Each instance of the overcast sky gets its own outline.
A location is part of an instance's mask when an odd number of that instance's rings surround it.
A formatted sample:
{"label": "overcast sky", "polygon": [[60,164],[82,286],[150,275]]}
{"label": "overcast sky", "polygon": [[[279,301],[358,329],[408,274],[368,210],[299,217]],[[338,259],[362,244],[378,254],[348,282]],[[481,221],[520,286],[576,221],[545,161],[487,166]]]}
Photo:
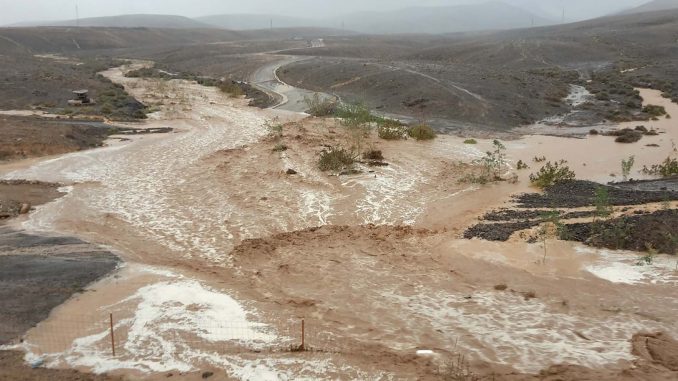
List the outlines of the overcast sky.
{"label": "overcast sky", "polygon": [[[434,6],[453,5],[463,3],[483,3],[489,0],[0,0],[0,26],[25,21],[33,21],[75,19],[76,1],[82,18],[137,13],[164,14],[175,14],[189,17],[229,13],[259,13],[293,15],[310,18],[321,17],[366,10],[395,9],[411,6]],[[559,8],[565,7],[568,19],[573,20],[595,17],[615,12],[632,6],[641,4],[650,0],[503,0],[506,2],[531,8],[535,13],[560,14]]]}

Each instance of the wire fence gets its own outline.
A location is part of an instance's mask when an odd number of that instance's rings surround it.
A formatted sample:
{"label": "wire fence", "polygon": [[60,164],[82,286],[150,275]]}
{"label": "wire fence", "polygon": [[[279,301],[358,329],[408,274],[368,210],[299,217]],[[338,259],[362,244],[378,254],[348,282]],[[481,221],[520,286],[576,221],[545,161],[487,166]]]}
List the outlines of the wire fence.
{"label": "wire fence", "polygon": [[[227,356],[249,354],[301,353],[354,354],[360,351],[355,339],[337,335],[323,329],[321,324],[310,324],[305,318],[277,322],[273,325],[253,322],[225,322],[210,320],[172,320],[172,316],[165,321],[150,321],[146,323],[138,319],[124,318],[117,320],[113,313],[102,315],[85,315],[66,321],[44,322],[29,333],[26,339],[35,355],[61,354],[58,358],[73,356],[92,356],[129,362],[165,361],[169,358],[200,354],[204,356]],[[440,373],[452,376],[451,380],[479,380],[471,371],[467,359],[462,354],[456,353],[447,357],[441,365]]]}
{"label": "wire fence", "polygon": [[29,333],[26,339],[43,352],[62,352],[87,346],[100,352],[108,352],[113,356],[122,356],[142,347],[157,344],[172,343],[175,347],[184,346],[219,353],[231,353],[289,352],[306,351],[336,353],[348,352],[352,345],[349,339],[340,337],[311,325],[304,319],[289,320],[270,324],[251,322],[232,322],[208,320],[176,320],[140,322],[133,318],[122,318],[118,320],[113,313],[102,315],[84,315],[65,321],[45,321]]}

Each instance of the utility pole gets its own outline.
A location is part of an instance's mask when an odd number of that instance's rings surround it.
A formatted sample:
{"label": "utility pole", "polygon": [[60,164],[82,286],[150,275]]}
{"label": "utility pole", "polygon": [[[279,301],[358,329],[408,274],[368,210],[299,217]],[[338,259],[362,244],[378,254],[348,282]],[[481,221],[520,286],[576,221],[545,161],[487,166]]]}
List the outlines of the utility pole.
{"label": "utility pole", "polygon": [[273,19],[270,19],[270,29],[272,32],[273,28]]}
{"label": "utility pole", "polygon": [[565,23],[565,19],[566,11],[565,7],[563,7],[562,14],[562,22],[560,23],[564,24]]}
{"label": "utility pole", "polygon": [[76,20],[76,27],[79,27],[79,11],[77,2],[77,0],[75,4]]}

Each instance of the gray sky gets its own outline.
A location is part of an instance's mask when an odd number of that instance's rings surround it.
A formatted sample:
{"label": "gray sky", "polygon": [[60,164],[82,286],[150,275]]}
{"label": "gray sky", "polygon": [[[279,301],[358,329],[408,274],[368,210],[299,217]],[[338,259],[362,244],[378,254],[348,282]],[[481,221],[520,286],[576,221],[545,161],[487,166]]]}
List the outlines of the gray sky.
{"label": "gray sky", "polygon": [[[463,3],[483,3],[489,0],[0,0],[0,26],[25,21],[44,21],[75,19],[75,3],[77,2],[81,18],[136,13],[173,14],[191,17],[227,13],[258,13],[291,15],[310,18],[323,17],[357,11],[402,8],[410,6],[434,6],[453,5]],[[611,13],[649,1],[650,0],[504,0],[505,2],[526,7],[538,14],[560,15],[560,9],[565,6],[568,20],[575,20],[595,17]]]}

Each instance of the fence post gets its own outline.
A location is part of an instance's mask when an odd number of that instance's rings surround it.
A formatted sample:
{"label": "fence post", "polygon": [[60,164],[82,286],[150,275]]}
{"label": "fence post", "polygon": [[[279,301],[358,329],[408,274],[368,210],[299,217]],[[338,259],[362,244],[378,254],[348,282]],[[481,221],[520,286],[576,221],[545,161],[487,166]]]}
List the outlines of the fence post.
{"label": "fence post", "polygon": [[110,334],[111,342],[112,354],[114,358],[115,356],[115,341],[113,323],[113,317],[112,313],[109,314],[110,322]]}
{"label": "fence post", "polygon": [[305,319],[302,319],[301,324],[301,347],[300,347],[302,351],[305,350]]}

